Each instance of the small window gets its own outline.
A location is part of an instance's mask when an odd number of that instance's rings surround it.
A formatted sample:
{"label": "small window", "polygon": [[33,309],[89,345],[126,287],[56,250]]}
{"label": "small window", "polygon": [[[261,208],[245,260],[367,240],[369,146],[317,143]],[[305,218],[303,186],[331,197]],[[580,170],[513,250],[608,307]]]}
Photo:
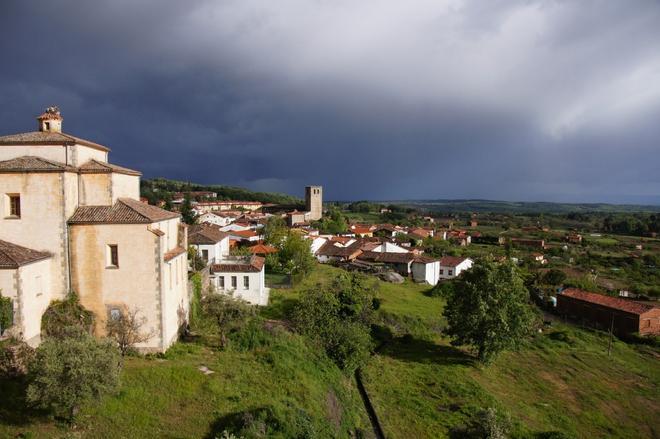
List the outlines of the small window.
{"label": "small window", "polygon": [[119,320],[121,317],[121,311],[117,308],[114,308],[110,309],[110,318],[113,320]]}
{"label": "small window", "polygon": [[244,289],[249,289],[249,276],[244,276],[243,279],[243,283]]}
{"label": "small window", "polygon": [[16,194],[8,195],[9,201],[9,217],[21,218],[21,204],[20,195]]}
{"label": "small window", "polygon": [[118,246],[115,244],[111,244],[107,246],[108,266],[110,268],[118,268]]}
{"label": "small window", "polygon": [[238,288],[237,287],[237,276],[231,276],[231,287],[234,289]]}
{"label": "small window", "polygon": [[448,270],[448,274],[449,276],[453,275],[453,270]]}
{"label": "small window", "polygon": [[208,259],[209,255],[209,251],[207,250],[202,250],[202,258],[206,261],[210,260]]}
{"label": "small window", "polygon": [[440,275],[443,275],[444,273],[444,269],[440,269],[439,272]]}
{"label": "small window", "polygon": [[219,282],[219,288],[224,289],[225,287],[225,280],[224,276],[221,276],[218,278]]}

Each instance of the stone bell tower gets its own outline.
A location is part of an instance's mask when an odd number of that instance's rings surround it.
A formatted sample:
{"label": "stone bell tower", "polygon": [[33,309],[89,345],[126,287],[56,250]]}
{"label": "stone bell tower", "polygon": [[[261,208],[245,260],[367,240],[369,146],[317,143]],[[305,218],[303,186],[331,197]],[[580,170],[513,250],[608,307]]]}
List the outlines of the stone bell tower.
{"label": "stone bell tower", "polygon": [[309,213],[308,219],[312,221],[317,221],[322,218],[323,210],[322,190],[322,186],[307,186],[305,189],[305,193],[306,209]]}
{"label": "stone bell tower", "polygon": [[52,132],[61,133],[62,129],[62,125],[63,117],[61,116],[59,108],[55,106],[51,107],[48,107],[44,113],[37,117],[39,131],[44,132]]}

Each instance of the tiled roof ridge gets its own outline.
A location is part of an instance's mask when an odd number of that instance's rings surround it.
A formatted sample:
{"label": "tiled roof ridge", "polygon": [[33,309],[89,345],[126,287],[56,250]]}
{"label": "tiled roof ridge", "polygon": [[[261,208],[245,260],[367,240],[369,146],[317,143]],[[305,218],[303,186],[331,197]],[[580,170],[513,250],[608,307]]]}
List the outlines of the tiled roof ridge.
{"label": "tiled roof ridge", "polygon": [[39,251],[3,240],[0,240],[0,268],[17,268],[23,265],[45,259],[49,258],[53,255],[47,252]]}

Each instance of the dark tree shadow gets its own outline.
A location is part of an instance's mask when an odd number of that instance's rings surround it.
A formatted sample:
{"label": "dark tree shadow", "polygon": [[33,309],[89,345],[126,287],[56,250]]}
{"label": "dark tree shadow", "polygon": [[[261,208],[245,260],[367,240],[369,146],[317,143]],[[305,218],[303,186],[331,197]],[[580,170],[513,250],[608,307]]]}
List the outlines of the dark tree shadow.
{"label": "dark tree shadow", "polygon": [[0,424],[11,426],[23,426],[31,424],[37,418],[46,417],[46,411],[36,410],[28,406],[25,395],[26,393],[27,384],[25,380],[21,378],[0,377]]}
{"label": "dark tree shadow", "polygon": [[379,353],[390,357],[402,361],[426,364],[451,365],[473,365],[477,363],[474,357],[453,346],[439,345],[431,341],[415,338],[409,335],[395,338],[384,346]]}

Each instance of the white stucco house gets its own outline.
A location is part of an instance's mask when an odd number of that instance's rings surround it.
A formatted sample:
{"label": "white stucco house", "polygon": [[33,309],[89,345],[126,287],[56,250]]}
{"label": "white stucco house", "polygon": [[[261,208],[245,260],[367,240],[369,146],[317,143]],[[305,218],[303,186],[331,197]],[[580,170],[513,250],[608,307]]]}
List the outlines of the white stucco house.
{"label": "white stucco house", "polygon": [[234,297],[242,299],[253,305],[267,306],[269,298],[269,289],[265,287],[265,258],[257,256],[250,256],[246,257],[230,257],[226,258],[220,262],[211,265],[211,282],[218,292],[222,294],[230,294]]}
{"label": "white stucco house", "polygon": [[462,272],[471,268],[473,264],[473,262],[470,258],[466,258],[449,256],[445,256],[440,259],[439,276],[440,279],[451,279],[459,276]]}
{"label": "white stucco house", "polygon": [[198,255],[208,263],[214,263],[219,262],[228,257],[230,253],[229,234],[221,231],[219,227],[209,224],[191,225],[188,231],[188,243],[197,250]]}
{"label": "white stucco house", "polygon": [[411,270],[414,282],[425,283],[435,285],[440,281],[440,261],[441,260],[425,256],[417,256],[412,263]]}
{"label": "white stucco house", "polygon": [[198,223],[204,223],[211,224],[223,227],[227,226],[236,220],[240,215],[240,213],[220,211],[213,211],[209,212],[202,212],[198,217]]}

